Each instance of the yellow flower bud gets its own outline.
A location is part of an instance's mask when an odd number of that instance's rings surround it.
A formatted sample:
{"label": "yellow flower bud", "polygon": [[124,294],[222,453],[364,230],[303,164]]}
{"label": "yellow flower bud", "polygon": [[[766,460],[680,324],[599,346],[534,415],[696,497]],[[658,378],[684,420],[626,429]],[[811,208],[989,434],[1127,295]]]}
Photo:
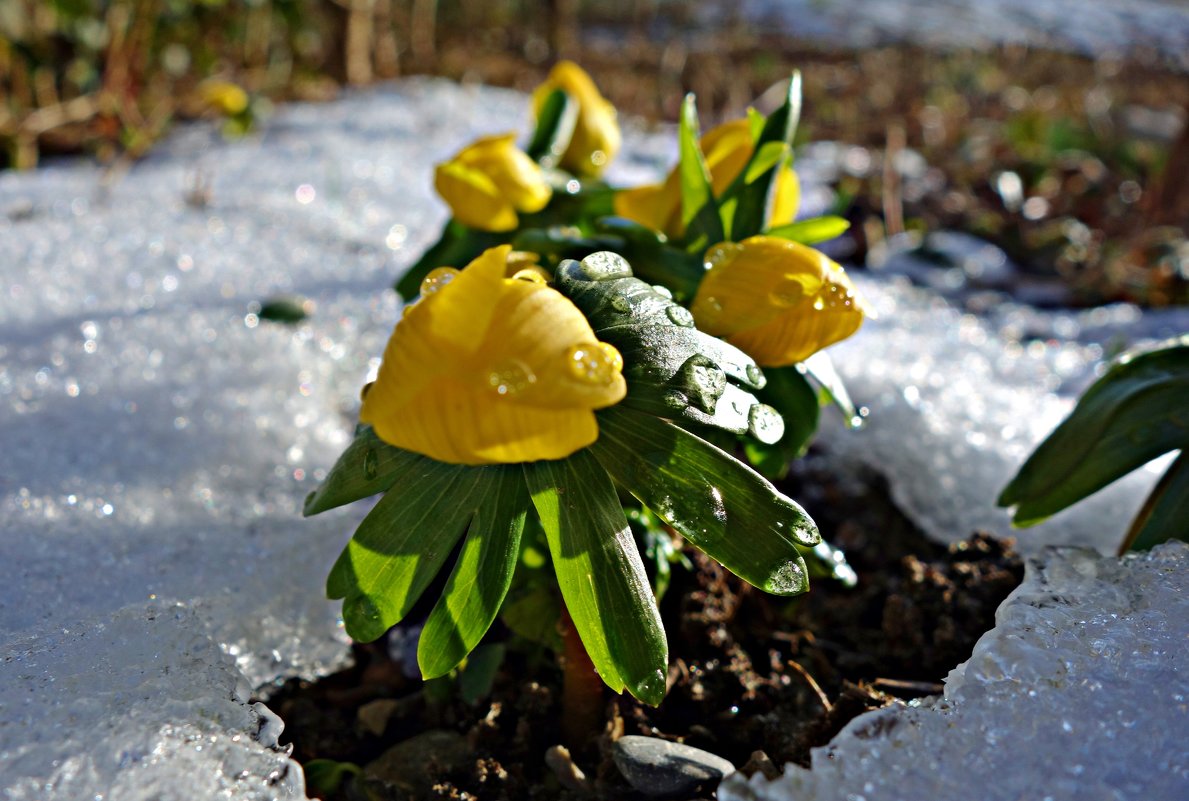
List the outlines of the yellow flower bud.
{"label": "yellow flower bud", "polygon": [[[647,185],[616,193],[614,204],[616,214],[663,233],[672,238],[678,238],[685,233],[681,218],[680,180],[676,167],[662,183]],[[748,163],[754,150],[749,121],[744,118],[720,125],[703,135],[700,144],[710,173],[712,188],[716,196],[721,196]],[[794,221],[799,203],[800,191],[796,173],[786,166],[778,177],[768,227],[781,225]]]}
{"label": "yellow flower bud", "polygon": [[250,102],[250,98],[246,91],[235,83],[219,80],[210,80],[203,83],[199,88],[199,95],[208,106],[227,116],[235,116],[246,110]]}
{"label": "yellow flower bud", "polygon": [[739,243],[722,243],[706,251],[707,271],[690,308],[699,328],[740,348],[764,367],[786,366],[806,359],[814,353],[853,334],[860,327],[866,311],[844,269],[817,250],[797,243],[772,237],[756,236]]}
{"label": "yellow flower bud", "polygon": [[580,175],[598,176],[620,149],[621,139],[615,107],[602,96],[592,79],[581,67],[570,61],[562,61],[555,65],[544,83],[537,87],[533,95],[534,113],[539,114],[546,99],[554,90],[561,89],[578,105],[578,116],[570,142],[558,166]]}
{"label": "yellow flower bud", "polygon": [[616,404],[626,393],[620,354],[610,345],[598,341],[585,317],[572,302],[540,281],[506,276],[510,245],[487,250],[462,271],[442,267],[427,276],[420,300],[408,308],[389,340],[376,381],[364,398],[359,419],[372,425],[378,436],[391,444],[443,462],[474,465],[561,459],[593,443],[599,434],[594,410]]}
{"label": "yellow flower bud", "polygon": [[515,133],[481,138],[435,168],[435,188],[450,207],[455,218],[466,226],[487,231],[508,231],[516,228],[519,221],[518,212],[530,213],[539,211],[549,202],[552,192],[537,164],[515,145]]}

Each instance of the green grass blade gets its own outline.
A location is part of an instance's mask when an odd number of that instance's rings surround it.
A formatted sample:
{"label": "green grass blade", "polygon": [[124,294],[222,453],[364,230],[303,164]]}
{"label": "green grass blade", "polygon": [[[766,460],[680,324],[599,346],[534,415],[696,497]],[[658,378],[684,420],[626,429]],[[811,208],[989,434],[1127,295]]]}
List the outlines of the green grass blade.
{"label": "green grass blade", "polygon": [[321,485],[306,497],[302,515],[308,517],[387,490],[403,475],[420,464],[424,457],[395,447],[381,440],[370,426],[361,426],[354,439],[338,459]]}
{"label": "green grass blade", "polygon": [[331,570],[327,583],[328,598],[343,598],[343,617],[348,635],[360,641],[373,641],[407,614],[417,599],[438,572],[466,528],[477,506],[481,503],[490,473],[484,468],[451,465],[420,457],[420,465],[402,475],[400,485],[389,491],[363,521]]}
{"label": "green grass blade", "polygon": [[780,172],[791,159],[792,145],[801,112],[801,79],[799,71],[791,76],[784,104],[768,117],[761,131],[750,162],[723,194],[722,205],[733,207],[733,215],[729,225],[725,226],[732,241],[740,241],[760,233],[767,227],[772,192]]}
{"label": "green grass blade", "polygon": [[695,545],[742,579],[772,594],[793,595],[808,590],[806,567],[798,548],[811,548],[821,540],[815,523],[799,505],[779,493],[768,481],[725,452],[669,422],[620,406],[598,412],[600,437],[590,449],[615,480]]}
{"label": "green grass blade", "polygon": [[494,620],[508,591],[518,559],[521,536],[530,502],[522,470],[517,465],[501,465],[486,469],[491,475],[490,485],[472,519],[465,542],[442,595],[433,609],[422,631],[418,645],[418,659],[423,678],[428,679],[444,675],[454,668],[475,648]]}
{"label": "green grass blade", "polygon": [[605,682],[618,693],[625,688],[637,699],[656,706],[664,696],[667,664],[667,645],[660,618],[638,550],[610,478],[589,450],[581,450],[565,460],[540,462],[523,465],[529,489],[547,537],[554,567],[566,606],[590,658]]}

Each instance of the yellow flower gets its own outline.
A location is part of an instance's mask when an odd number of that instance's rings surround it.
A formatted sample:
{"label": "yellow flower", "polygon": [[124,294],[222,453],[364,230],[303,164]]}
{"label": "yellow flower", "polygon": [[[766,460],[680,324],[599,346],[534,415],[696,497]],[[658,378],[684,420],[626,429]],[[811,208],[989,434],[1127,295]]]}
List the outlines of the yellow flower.
{"label": "yellow flower", "polygon": [[518,212],[532,213],[541,210],[549,202],[552,192],[537,164],[514,144],[515,133],[481,138],[435,168],[435,188],[450,207],[456,220],[473,228],[489,231],[507,231],[515,229],[519,223]]}
{"label": "yellow flower", "polygon": [[250,102],[250,98],[246,91],[235,83],[219,80],[208,80],[199,86],[199,94],[203,102],[212,108],[227,116],[235,116],[246,110]]}
{"label": "yellow flower", "polygon": [[462,271],[440,267],[424,279],[421,300],[407,308],[388,343],[376,381],[365,396],[360,415],[385,442],[444,462],[473,465],[561,459],[595,442],[598,432],[594,410],[616,404],[626,393],[620,354],[610,345],[598,341],[585,317],[568,299],[542,282],[531,270],[515,278],[504,277],[510,246],[489,249]]}
{"label": "yellow flower", "polygon": [[560,61],[551,71],[545,82],[536,88],[533,95],[534,113],[539,115],[547,97],[555,90],[562,89],[578,106],[578,116],[570,142],[558,165],[576,174],[597,176],[614,157],[620,148],[621,138],[615,107],[602,96],[592,79],[581,67],[570,61]]}
{"label": "yellow flower", "polygon": [[739,243],[722,243],[711,248],[706,255],[707,269],[691,308],[698,327],[708,333],[720,337],[750,355],[762,367],[779,367],[803,361],[814,353],[855,333],[864,319],[864,308],[843,268],[817,250],[797,243],[772,237],[756,236]]}
{"label": "yellow flower", "polygon": [[[614,200],[616,214],[663,233],[672,238],[679,238],[684,232],[681,216],[680,178],[675,167],[662,183],[647,185],[617,193]],[[712,187],[716,197],[721,196],[743,169],[752,155],[754,148],[748,119],[739,119],[720,125],[703,135],[700,144],[710,173]],[[786,224],[794,219],[799,204],[800,190],[796,174],[790,167],[785,167],[777,180],[768,227]]]}

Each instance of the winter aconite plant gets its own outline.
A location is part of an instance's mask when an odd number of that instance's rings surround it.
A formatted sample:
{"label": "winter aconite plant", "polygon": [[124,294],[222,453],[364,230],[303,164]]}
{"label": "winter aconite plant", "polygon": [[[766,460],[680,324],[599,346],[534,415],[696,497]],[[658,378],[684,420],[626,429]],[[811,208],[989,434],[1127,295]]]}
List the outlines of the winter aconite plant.
{"label": "winter aconite plant", "polygon": [[[676,535],[763,591],[787,596],[807,591],[811,574],[846,577],[846,564],[824,545],[811,518],[744,460],[774,474],[804,447],[816,426],[820,396],[845,398],[823,362],[819,350],[855,332],[865,312],[843,270],[809,245],[846,227],[829,218],[794,223],[798,186],[790,165],[799,100],[796,77],[783,107],[767,118],[754,113],[700,138],[691,97],[680,128],[680,162],[663,184],[620,191],[597,178],[620,146],[614,110],[578,66],[563,62],[534,96],[537,130],[523,150],[511,134],[482,138],[436,168],[435,185],[454,213],[441,238],[397,285],[408,303],[387,345],[376,380],[365,388],[356,437],[305,506],[307,516],[383,492],[330,572],[328,594],[343,601],[343,620],[351,637],[372,641],[406,617],[439,573],[447,578],[421,630],[417,658],[425,678],[445,675],[461,665],[501,613],[514,632],[527,630],[526,620],[564,621],[607,686],[656,705],[665,694],[668,649],[657,605]],[[519,581],[531,585],[513,605]]]}

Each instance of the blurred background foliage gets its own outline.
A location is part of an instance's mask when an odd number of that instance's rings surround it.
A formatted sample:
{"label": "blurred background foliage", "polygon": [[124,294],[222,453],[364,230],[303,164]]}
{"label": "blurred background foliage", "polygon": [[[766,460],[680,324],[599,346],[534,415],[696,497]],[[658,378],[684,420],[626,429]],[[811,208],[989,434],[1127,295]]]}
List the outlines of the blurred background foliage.
{"label": "blurred background foliage", "polygon": [[704,127],[741,114],[758,97],[762,112],[778,93],[763,94],[797,67],[804,73],[806,105],[798,140],[832,143],[822,153],[835,161],[835,209],[855,223],[843,258],[860,261],[883,243],[914,231],[961,230],[992,241],[1026,270],[1062,281],[1061,303],[1094,303],[1118,299],[1158,305],[1189,302],[1189,110],[1189,76],[1156,60],[1114,55],[1094,59],[1015,46],[938,51],[893,44],[851,49],[801,40],[753,27],[727,3],[654,0],[497,0],[481,3],[446,0],[0,0],[0,168],[30,169],[49,155],[86,152],[116,165],[144,155],[175,119],[219,117],[229,135],[247,133],[277,101],[331,99],[344,87],[422,73],[531,90],[559,57],[581,62],[620,111],[657,122],[675,121],[683,93],[696,91]]}

